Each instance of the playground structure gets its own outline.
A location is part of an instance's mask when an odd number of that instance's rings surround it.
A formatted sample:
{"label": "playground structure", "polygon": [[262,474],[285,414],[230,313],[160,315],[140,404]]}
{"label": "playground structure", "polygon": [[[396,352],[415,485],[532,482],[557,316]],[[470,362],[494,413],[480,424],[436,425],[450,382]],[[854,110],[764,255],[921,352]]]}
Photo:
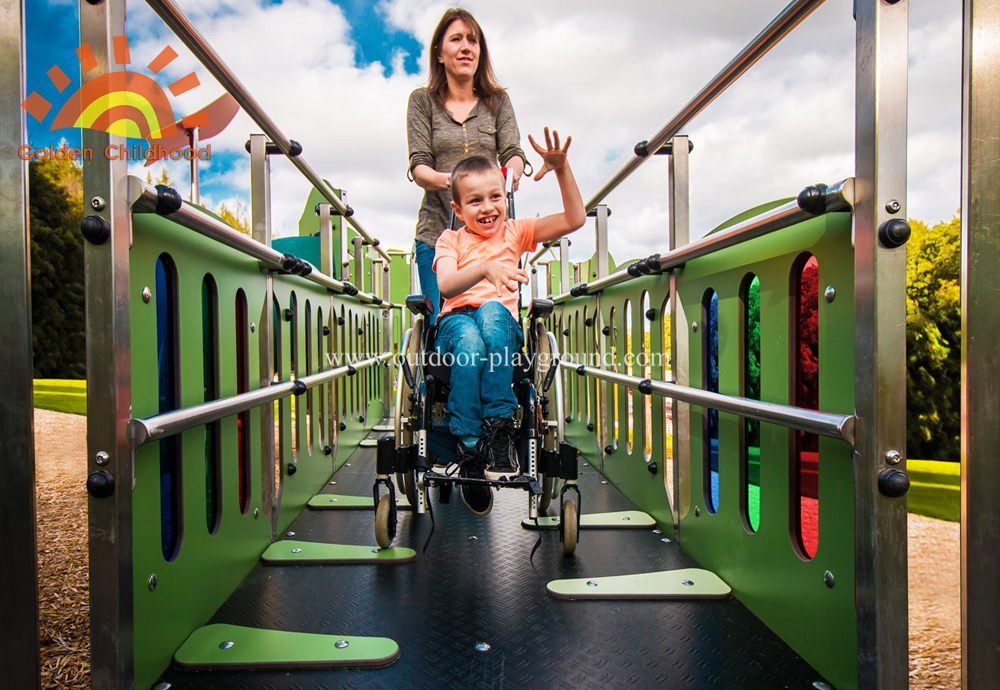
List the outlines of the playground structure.
{"label": "playground structure", "polygon": [[[599,475],[673,539],[666,561],[691,561],[722,580],[738,601],[725,603],[733,620],[755,620],[778,676],[733,667],[744,657],[722,658],[701,637],[679,649],[692,687],[723,686],[739,673],[745,688],[812,676],[813,688],[906,688],[907,681],[906,459],[904,434],[907,0],[857,0],[856,169],[842,180],[790,191],[794,196],[747,210],[694,243],[689,239],[687,123],[821,4],[821,0],[794,0],[588,201],[596,241],[593,258],[573,264],[564,239],[542,285],[533,269],[530,295],[555,302],[544,326],[556,338],[564,436]],[[205,626],[283,545],[293,524],[322,514],[304,511],[341,472],[356,486],[370,486],[376,470],[361,442],[394,407],[393,358],[412,319],[403,305],[414,284],[405,253],[385,250],[263,110],[171,0],[147,1],[264,132],[250,135],[252,237],[246,237],[169,188],[154,188],[126,174],[124,160],[85,163],[87,307],[92,679],[94,688],[169,687],[175,669],[217,665],[218,651],[254,645],[254,629]],[[1000,442],[994,409],[1000,371],[993,355],[996,301],[989,273],[1000,259],[994,218],[1000,205],[996,62],[1000,2],[966,0],[963,179],[963,687],[994,688],[1000,673],[1000,601],[994,584],[1000,565],[1000,468],[991,455]],[[24,164],[10,148],[24,137],[21,10],[4,8],[4,63],[22,67],[4,72],[2,249],[9,342],[0,369],[8,388],[0,418],[4,481],[0,489],[8,556],[0,615],[8,629],[3,661],[15,688],[37,686],[37,619],[32,470],[30,328]],[[609,193],[652,156],[663,154],[669,167],[670,223],[662,254],[615,263],[608,253]],[[286,155],[317,190],[318,264],[271,246],[269,155]],[[292,665],[376,666],[407,658],[407,647],[384,637],[340,637],[303,641]],[[81,33],[99,62],[84,81],[113,70],[112,38],[124,34],[125,0],[81,1]],[[99,151],[122,137],[84,129],[83,146]],[[628,538],[583,534],[611,548],[633,549]],[[214,687],[218,676],[185,674],[186,687]],[[409,559],[403,547],[363,557],[368,561]],[[406,565],[364,563],[351,568],[421,568],[421,557]],[[426,686],[461,687],[461,677],[445,674]],[[253,656],[244,660],[242,683],[255,683]],[[368,466],[359,480],[345,470],[350,459]],[[371,578],[391,601],[393,578]],[[353,597],[346,585],[323,593],[331,599]],[[635,615],[664,616],[652,601]],[[646,686],[668,672],[654,664]],[[542,247],[529,261],[536,267],[550,249]],[[270,606],[284,595],[264,587]],[[669,637],[655,655],[679,642]]]}

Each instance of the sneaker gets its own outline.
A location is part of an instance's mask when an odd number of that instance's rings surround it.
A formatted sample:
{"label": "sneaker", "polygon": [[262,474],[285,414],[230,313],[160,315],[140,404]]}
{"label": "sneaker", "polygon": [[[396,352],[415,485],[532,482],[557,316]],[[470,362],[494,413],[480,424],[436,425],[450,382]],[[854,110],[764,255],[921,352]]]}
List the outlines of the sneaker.
{"label": "sneaker", "polygon": [[516,430],[512,419],[496,418],[485,419],[483,436],[479,443],[483,446],[482,451],[487,459],[487,466],[485,472],[487,478],[498,480],[504,477],[512,479],[519,474],[519,465],[515,445]]}
{"label": "sneaker", "polygon": [[[462,499],[466,506],[474,515],[483,516],[491,512],[493,501],[493,492],[489,486],[463,485],[459,486]],[[477,447],[467,448],[459,441],[457,449],[459,469],[459,476],[463,477],[485,479],[484,471],[485,459]]]}

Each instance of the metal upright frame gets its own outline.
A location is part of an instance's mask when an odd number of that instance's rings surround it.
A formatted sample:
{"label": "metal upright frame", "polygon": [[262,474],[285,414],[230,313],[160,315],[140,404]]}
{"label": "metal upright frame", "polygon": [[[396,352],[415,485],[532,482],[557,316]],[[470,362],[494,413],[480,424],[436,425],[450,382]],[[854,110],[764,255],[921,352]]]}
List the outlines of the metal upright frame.
{"label": "metal upright frame", "polygon": [[[610,213],[606,204],[599,204],[594,208],[595,224],[595,239],[596,279],[602,279],[609,274],[608,226]],[[604,471],[605,449],[611,436],[608,426],[608,385],[603,379],[596,382],[600,404],[598,412],[598,453],[600,461],[600,470]],[[608,340],[603,334],[605,322],[603,317],[602,298],[598,295],[596,313],[594,319],[594,328],[598,335],[597,339],[600,361],[599,366],[607,366]]]}
{"label": "metal upright frame", "polygon": [[961,291],[962,341],[961,479],[962,489],[961,539],[962,583],[962,689],[985,690],[1000,686],[1000,591],[996,588],[1000,566],[1000,462],[1000,414],[997,404],[1000,381],[1000,361],[996,355],[998,338],[996,272],[1000,259],[1000,166],[1000,124],[996,118],[1000,108],[1000,90],[996,67],[1000,59],[1000,3],[996,0],[964,0],[963,81],[962,267]]}
{"label": "metal upright frame", "polygon": [[855,400],[857,423],[854,461],[855,491],[855,576],[858,649],[858,686],[861,690],[906,688],[908,683],[907,524],[905,497],[891,498],[880,493],[879,475],[892,469],[905,471],[905,456],[906,248],[888,248],[879,241],[879,228],[890,219],[906,219],[908,7],[907,1],[857,0],[856,6],[856,174],[854,224],[855,246]]}
{"label": "metal upright frame", "polygon": [[16,151],[26,141],[25,112],[19,105],[25,100],[24,8],[22,0],[13,0],[0,4],[0,276],[0,303],[3,315],[4,340],[0,352],[0,379],[5,387],[0,399],[0,509],[0,546],[4,555],[4,565],[0,570],[0,618],[4,627],[4,642],[0,647],[0,666],[10,688],[39,688],[38,612],[33,409],[33,379],[30,286],[30,247],[28,217],[27,163]]}
{"label": "metal upright frame", "polygon": [[[87,441],[89,474],[106,473],[115,483],[110,497],[89,497],[89,549],[91,640],[91,681],[94,688],[129,688],[134,678],[132,513],[133,451],[127,435],[127,425],[131,415],[131,369],[129,295],[130,206],[125,162],[96,156],[83,169],[83,195],[87,213],[101,217],[111,228],[107,240],[100,244],[85,243],[87,370]],[[123,70],[123,65],[113,64],[112,37],[125,34],[125,0],[106,0],[98,5],[82,0],[79,8],[81,43],[89,43],[98,65],[82,75],[82,85],[113,71]],[[82,148],[100,152],[110,145],[126,145],[125,137],[85,128],[82,132]]]}
{"label": "metal upright frame", "polygon": [[[668,250],[672,251],[687,245],[690,241],[688,136],[678,135],[671,139],[671,153],[668,166],[668,185],[670,204]],[[671,511],[674,527],[674,538],[680,540],[680,519],[687,514],[689,501],[688,480],[688,463],[679,460],[688,456],[690,405],[674,399],[670,400],[671,412],[673,483],[671,498]],[[670,353],[671,373],[674,381],[681,386],[689,386],[687,325],[682,303],[677,297],[676,286],[678,275],[684,268],[677,268],[670,274],[671,332]]]}
{"label": "metal upright frame", "polygon": [[[335,257],[333,230],[333,209],[329,203],[320,203],[317,208],[319,219],[321,254],[321,272],[332,276],[339,257]],[[327,422],[328,426],[327,442],[331,450],[332,466],[332,473],[336,473],[336,452],[339,441],[339,421],[340,415],[338,393],[338,384],[330,384],[327,396],[329,413]],[[327,346],[327,352],[333,353],[336,340],[334,335],[337,330],[337,319],[332,302],[329,310],[330,332],[326,338]],[[326,369],[331,362],[326,362],[321,368]]]}

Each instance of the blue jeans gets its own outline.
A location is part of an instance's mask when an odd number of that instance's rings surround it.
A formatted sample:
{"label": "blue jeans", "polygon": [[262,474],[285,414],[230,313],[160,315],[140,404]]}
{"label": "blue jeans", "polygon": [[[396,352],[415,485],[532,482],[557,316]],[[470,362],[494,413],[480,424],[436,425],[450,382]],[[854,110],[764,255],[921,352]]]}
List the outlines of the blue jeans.
{"label": "blue jeans", "polygon": [[421,290],[423,295],[430,299],[432,307],[430,323],[435,323],[439,311],[440,295],[436,275],[433,269],[433,262],[435,254],[435,250],[417,239],[415,245],[414,258],[417,264]]}
{"label": "blue jeans", "polygon": [[451,433],[458,437],[481,436],[483,419],[492,417],[511,418],[518,406],[512,387],[514,353],[524,344],[520,326],[507,308],[500,302],[491,301],[482,305],[474,312],[451,314],[439,321],[436,344],[438,353],[450,367],[450,382],[451,390],[448,400]]}

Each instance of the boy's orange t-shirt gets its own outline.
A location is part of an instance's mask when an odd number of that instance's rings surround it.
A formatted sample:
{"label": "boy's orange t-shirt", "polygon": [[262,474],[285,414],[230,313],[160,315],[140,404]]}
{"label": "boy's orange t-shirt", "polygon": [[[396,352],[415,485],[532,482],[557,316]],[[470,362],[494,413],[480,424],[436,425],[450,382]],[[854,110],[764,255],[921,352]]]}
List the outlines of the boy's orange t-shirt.
{"label": "boy's orange t-shirt", "polygon": [[[440,257],[452,257],[456,259],[458,271],[468,266],[492,260],[516,267],[522,254],[528,251],[534,251],[537,246],[534,237],[537,218],[506,220],[501,229],[488,238],[477,235],[464,226],[458,230],[446,230],[437,241],[433,266],[435,273]],[[489,301],[501,301],[517,320],[518,292],[503,291],[503,297],[497,298],[495,285],[484,279],[463,293],[452,298],[446,298],[442,307],[442,313],[464,306],[478,307]]]}

